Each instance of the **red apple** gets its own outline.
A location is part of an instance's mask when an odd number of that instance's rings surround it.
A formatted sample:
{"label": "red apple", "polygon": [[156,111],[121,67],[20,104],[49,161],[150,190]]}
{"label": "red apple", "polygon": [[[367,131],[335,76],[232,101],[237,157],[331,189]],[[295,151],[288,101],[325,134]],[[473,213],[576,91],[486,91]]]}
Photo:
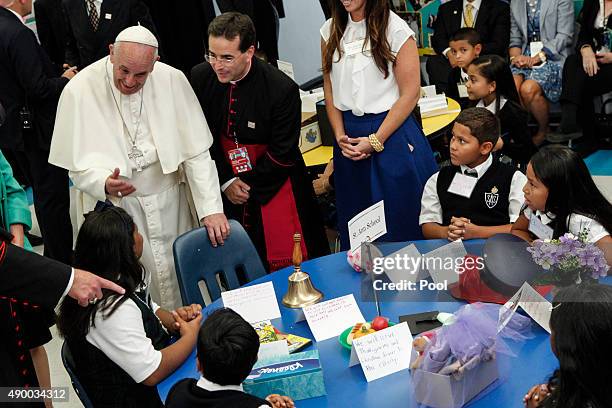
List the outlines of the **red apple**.
{"label": "red apple", "polygon": [[389,327],[388,320],[388,318],[387,318],[379,316],[372,321],[371,326],[374,330],[378,331],[386,328]]}

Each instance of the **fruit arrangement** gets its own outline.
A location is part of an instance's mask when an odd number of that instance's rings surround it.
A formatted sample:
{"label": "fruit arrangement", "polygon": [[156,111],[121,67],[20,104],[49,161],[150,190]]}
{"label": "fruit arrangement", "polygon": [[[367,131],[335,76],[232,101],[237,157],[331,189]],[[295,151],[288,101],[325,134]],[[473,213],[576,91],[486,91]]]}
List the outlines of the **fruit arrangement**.
{"label": "fruit arrangement", "polygon": [[346,339],[346,342],[349,346],[352,345],[353,340],[367,335],[386,328],[389,327],[389,320],[384,317],[378,316],[370,323],[359,323],[355,324]]}

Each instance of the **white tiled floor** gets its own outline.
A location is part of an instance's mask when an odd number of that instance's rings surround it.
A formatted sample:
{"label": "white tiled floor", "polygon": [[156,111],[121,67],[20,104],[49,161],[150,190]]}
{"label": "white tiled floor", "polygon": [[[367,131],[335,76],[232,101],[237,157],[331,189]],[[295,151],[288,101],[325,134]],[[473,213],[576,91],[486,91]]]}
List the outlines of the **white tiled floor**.
{"label": "white tiled floor", "polygon": [[[50,367],[52,385],[57,386],[68,387],[70,392],[69,401],[65,403],[55,403],[54,406],[70,408],[83,406],[80,402],[77,395],[72,388],[69,377],[62,364],[60,352],[63,340],[59,336],[54,325],[52,329],[53,340],[45,346],[47,351]],[[597,176],[593,178],[608,200],[612,201],[612,176]],[[34,219],[34,223],[33,232],[38,234],[38,228]],[[35,250],[40,253],[43,247],[36,247]],[[34,218],[34,211],[32,207],[32,213]]]}

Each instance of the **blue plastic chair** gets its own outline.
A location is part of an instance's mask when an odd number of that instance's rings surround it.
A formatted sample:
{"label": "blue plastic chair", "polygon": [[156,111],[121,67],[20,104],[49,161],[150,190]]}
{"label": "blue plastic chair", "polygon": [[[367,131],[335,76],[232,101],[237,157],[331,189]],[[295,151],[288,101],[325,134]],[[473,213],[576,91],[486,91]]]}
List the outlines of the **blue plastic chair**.
{"label": "blue plastic chair", "polygon": [[175,266],[183,303],[187,305],[194,303],[204,305],[204,301],[198,285],[202,280],[205,284],[213,302],[221,296],[221,289],[216,277],[218,276],[227,290],[239,288],[240,286],[266,274],[264,267],[254,246],[243,227],[236,220],[229,220],[230,228],[230,236],[225,240],[224,245],[214,248],[210,242],[206,228],[202,227],[188,232],[178,237],[173,244],[173,250]]}
{"label": "blue plastic chair", "polygon": [[85,408],[94,408],[94,406],[87,395],[85,390],[79,381],[76,375],[75,370],[75,365],[73,357],[66,342],[64,340],[61,350],[61,358],[64,366],[69,375],[73,387],[77,395]]}

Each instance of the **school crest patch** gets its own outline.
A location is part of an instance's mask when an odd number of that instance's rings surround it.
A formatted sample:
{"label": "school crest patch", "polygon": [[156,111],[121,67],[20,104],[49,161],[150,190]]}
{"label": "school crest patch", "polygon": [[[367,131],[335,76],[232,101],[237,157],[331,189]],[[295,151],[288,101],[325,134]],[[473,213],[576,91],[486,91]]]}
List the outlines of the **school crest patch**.
{"label": "school crest patch", "polygon": [[495,185],[491,190],[491,192],[485,193],[485,202],[488,208],[491,209],[498,203],[499,194],[498,193],[498,189]]}

